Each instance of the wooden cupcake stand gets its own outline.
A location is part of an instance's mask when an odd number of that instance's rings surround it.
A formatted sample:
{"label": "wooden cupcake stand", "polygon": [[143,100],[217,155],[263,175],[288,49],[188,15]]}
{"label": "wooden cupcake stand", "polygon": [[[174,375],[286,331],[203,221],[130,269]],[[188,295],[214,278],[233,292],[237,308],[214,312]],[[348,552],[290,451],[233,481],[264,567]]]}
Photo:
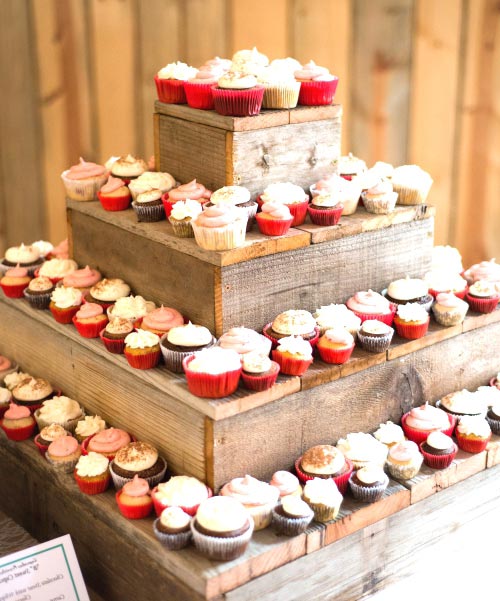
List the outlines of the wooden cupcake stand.
{"label": "wooden cupcake stand", "polygon": [[[196,475],[216,490],[229,479],[247,473],[266,480],[278,469],[292,469],[294,460],[313,444],[331,443],[351,431],[371,431],[388,418],[396,421],[410,408],[460,388],[484,385],[497,370],[500,353],[500,310],[488,315],[470,315],[461,326],[446,328],[433,323],[426,337],[412,342],[396,338],[387,353],[371,354],[357,348],[348,363],[338,367],[316,360],[303,377],[280,376],[276,385],[266,392],[252,393],[241,388],[231,397],[210,401],[190,395],[184,378],[161,367],[144,372],[130,368],[124,357],[108,353],[100,341],[81,338],[73,327],[57,324],[49,312],[33,310],[25,301],[0,298],[0,352],[18,361],[25,370],[48,379],[90,411],[158,446],[174,473]],[[256,533],[243,557],[227,563],[209,561],[190,548],[177,552],[166,551],[153,536],[152,520],[127,521],[119,513],[112,491],[93,497],[82,495],[72,477],[53,472],[30,441],[15,443],[0,435],[0,474],[6,494],[1,495],[0,507],[40,540],[70,532],[87,582],[106,601],[133,599],[220,599],[235,600],[352,599],[381,588],[401,570],[415,565],[430,546],[443,543],[458,524],[493,513],[500,491],[498,438],[478,456],[460,452],[448,470],[436,471],[424,467],[418,477],[408,482],[391,482],[383,499],[369,506],[345,497],[339,519],[326,525],[313,524],[305,534],[292,538],[277,536],[269,529]],[[206,252],[189,239],[175,238],[166,223],[137,223],[134,212],[106,213],[97,202],[68,202],[68,219],[73,256],[80,265],[90,264],[110,277],[121,277],[130,283],[135,293],[180,310],[194,322],[209,326],[217,336],[233,326],[243,325],[259,329],[280,311],[292,308],[315,309],[324,303],[341,302],[359,289],[382,289],[390,281],[406,275],[420,276],[430,267],[434,211],[431,206],[399,207],[389,216],[370,215],[361,209],[334,227],[302,226],[275,240],[251,231],[244,246],[227,252]],[[157,103],[155,117],[157,165],[183,182],[196,177],[213,188],[232,182],[248,186],[254,195],[272,181],[292,180],[306,187],[332,170],[332,163],[339,155],[341,107],[271,111],[254,118],[239,119]]]}

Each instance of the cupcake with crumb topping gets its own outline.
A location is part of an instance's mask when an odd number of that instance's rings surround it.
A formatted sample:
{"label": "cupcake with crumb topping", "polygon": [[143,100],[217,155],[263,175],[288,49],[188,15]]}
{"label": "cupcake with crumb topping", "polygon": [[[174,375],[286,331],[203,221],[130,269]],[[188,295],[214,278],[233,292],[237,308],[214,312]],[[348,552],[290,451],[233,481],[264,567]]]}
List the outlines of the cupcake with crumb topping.
{"label": "cupcake with crumb topping", "polygon": [[134,327],[130,320],[125,318],[113,318],[100,333],[99,335],[105,346],[108,351],[115,354],[121,354],[124,352],[125,344],[125,339],[130,333],[134,331]]}
{"label": "cupcake with crumb topping", "polygon": [[55,392],[51,384],[45,379],[34,377],[25,379],[12,389],[12,394],[13,400],[19,405],[26,406],[32,412],[41,407],[43,402],[55,395]]}
{"label": "cupcake with crumb topping", "polygon": [[211,196],[209,201],[204,206],[204,210],[214,206],[227,206],[234,207],[243,212],[247,219],[246,231],[250,230],[255,220],[255,216],[257,212],[258,206],[257,202],[251,199],[251,193],[246,187],[237,185],[225,186],[214,191]]}
{"label": "cupcake with crumb topping", "polygon": [[104,278],[91,287],[88,293],[85,297],[85,301],[102,305],[104,309],[106,309],[115,303],[120,298],[127,297],[131,291],[129,285],[120,278]]}
{"label": "cupcake with crumb topping", "polygon": [[212,92],[215,111],[222,115],[247,117],[260,114],[265,89],[263,85],[258,85],[257,80],[255,76],[241,71],[228,71],[219,78],[217,84],[212,87]]}
{"label": "cupcake with crumb topping", "polygon": [[162,481],[166,471],[167,465],[166,461],[159,455],[157,450],[150,444],[138,441],[136,442],[131,442],[118,450],[110,464],[110,470],[116,490],[122,488],[126,482],[133,480],[135,475],[146,480],[151,487],[155,486]]}
{"label": "cupcake with crumb topping", "polygon": [[137,158],[129,154],[127,155],[114,158],[110,163],[110,167],[111,175],[115,177],[123,180],[126,185],[141,175],[148,169],[147,163],[143,159]]}
{"label": "cupcake with crumb topping", "polygon": [[186,547],[189,543],[192,536],[190,526],[192,518],[179,507],[174,506],[165,509],[157,519],[153,522],[153,530],[156,537],[162,544],[166,548],[170,550],[178,550]]}
{"label": "cupcake with crumb topping", "polygon": [[36,309],[48,309],[50,302],[50,298],[55,286],[48,277],[40,276],[31,280],[23,292],[24,296],[32,307]]}

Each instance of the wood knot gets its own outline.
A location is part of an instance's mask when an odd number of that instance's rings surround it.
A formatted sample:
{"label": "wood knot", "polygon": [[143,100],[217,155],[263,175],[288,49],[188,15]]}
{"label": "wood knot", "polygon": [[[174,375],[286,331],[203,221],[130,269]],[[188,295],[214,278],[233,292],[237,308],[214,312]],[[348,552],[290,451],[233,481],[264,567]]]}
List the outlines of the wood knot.
{"label": "wood knot", "polygon": [[272,162],[272,159],[270,155],[266,153],[264,155],[263,153],[262,160],[263,163],[266,167],[270,167]]}

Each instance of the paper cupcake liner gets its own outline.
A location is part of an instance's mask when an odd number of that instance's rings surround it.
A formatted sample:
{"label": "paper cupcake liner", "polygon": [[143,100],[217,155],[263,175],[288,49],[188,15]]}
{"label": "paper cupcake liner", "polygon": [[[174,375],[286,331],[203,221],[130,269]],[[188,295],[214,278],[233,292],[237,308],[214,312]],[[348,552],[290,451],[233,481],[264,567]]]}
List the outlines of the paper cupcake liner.
{"label": "paper cupcake liner", "polygon": [[356,196],[349,199],[343,198],[342,203],[343,205],[342,216],[348,216],[353,214],[356,212],[359,202],[359,195]]}
{"label": "paper cupcake liner", "polygon": [[49,445],[39,443],[40,434],[37,434],[34,439],[34,443],[38,449],[41,455],[44,457]]}
{"label": "paper cupcake liner", "polygon": [[312,509],[309,515],[302,517],[295,517],[293,518],[282,515],[274,508],[272,514],[272,525],[277,534],[281,534],[287,536],[295,536],[305,531],[312,521],[314,517],[314,513]]}
{"label": "paper cupcake liner", "polygon": [[397,205],[419,205],[425,203],[431,187],[432,181],[428,183],[423,182],[419,188],[400,185],[393,183],[393,191],[398,193]]}
{"label": "paper cupcake liner", "polygon": [[364,206],[367,212],[374,214],[389,214],[394,210],[398,196],[396,192],[392,192],[388,193],[382,198],[374,199],[368,198],[364,192],[363,192],[361,196]]}
{"label": "paper cupcake liner", "polygon": [[500,434],[500,420],[496,420],[486,416],[486,419],[491,429],[494,434]]}
{"label": "paper cupcake liner", "polygon": [[463,435],[457,430],[455,434],[457,442],[459,448],[467,452],[472,454],[476,454],[481,452],[485,450],[490,439],[491,435],[486,439],[470,439]]}
{"label": "paper cupcake liner", "polygon": [[306,218],[309,205],[309,199],[299,203],[292,203],[290,204],[284,203],[289,209],[292,215],[293,219],[291,227],[295,227],[304,223]]}
{"label": "paper cupcake liner", "polygon": [[349,481],[349,487],[354,498],[362,502],[369,503],[375,502],[381,499],[385,490],[386,490],[390,479],[384,474],[384,481],[377,485],[373,486],[363,486],[353,482],[352,474]]}
{"label": "paper cupcake liner", "polygon": [[188,388],[191,393],[202,398],[221,398],[229,395],[236,391],[240,379],[241,369],[214,375],[204,373],[189,371],[189,364],[196,355],[192,354],[183,360],[183,366],[186,376]]}
{"label": "paper cupcake liner", "polygon": [[257,202],[253,202],[253,203],[247,206],[236,207],[245,212],[247,218],[247,222],[246,229],[247,232],[251,230],[255,222],[256,215],[258,208]]}
{"label": "paper cupcake liner", "polygon": [[79,310],[80,306],[76,306],[62,309],[57,307],[51,302],[49,308],[54,318],[58,323],[63,324],[71,324],[74,317]]}
{"label": "paper cupcake liner", "polygon": [[149,496],[150,502],[139,505],[129,505],[122,503],[120,499],[122,493],[122,489],[116,492],[115,497],[116,501],[121,514],[128,519],[142,519],[148,517],[151,513],[153,509],[153,505],[152,501]]}
{"label": "paper cupcake liner", "polygon": [[166,218],[168,219],[170,216],[172,209],[172,208],[175,203],[170,201],[168,192],[163,194],[161,198]]}
{"label": "paper cupcake liner", "polygon": [[[160,340],[160,347],[166,368],[175,373],[184,373],[183,362],[185,358],[196,354],[200,351],[192,351],[184,352],[171,350],[162,345],[162,340]],[[213,337],[211,343],[203,347],[203,349],[214,346],[217,338]],[[164,339],[168,334],[163,334]]]}
{"label": "paper cupcake liner", "polygon": [[120,340],[106,338],[105,333],[104,335],[105,330],[104,329],[100,331],[99,336],[103,343],[106,349],[110,352],[114,354],[123,354],[125,346],[124,338]]}
{"label": "paper cupcake liner", "polygon": [[255,217],[257,222],[258,227],[261,233],[267,236],[282,236],[288,232],[293,222],[293,218],[285,220],[279,220],[264,218],[261,215],[261,213],[257,213]]}
{"label": "paper cupcake liner", "polygon": [[[155,512],[158,518],[164,509],[173,506],[162,502],[157,496],[157,486],[151,492],[151,496],[153,503]],[[195,516],[199,506],[199,502],[198,504],[187,506],[182,505],[178,505],[184,512],[191,516]],[[207,498],[213,497],[213,492],[207,485]]]}
{"label": "paper cupcake liner", "polygon": [[334,207],[327,209],[315,209],[309,205],[307,210],[312,223],[317,225],[326,226],[330,226],[337,225],[343,212],[344,206],[343,204],[339,204]]}
{"label": "paper cupcake liner", "polygon": [[[262,331],[262,334],[271,341],[272,345],[271,349],[275,349],[279,344],[279,340],[271,335],[269,332],[272,328],[272,322],[265,325]],[[313,349],[316,345],[320,335],[320,328],[316,326],[315,329],[315,334],[313,338],[307,339]]]}
{"label": "paper cupcake liner", "polygon": [[[349,458],[345,458],[345,467],[344,471],[340,474],[336,476],[331,477],[334,481],[339,491],[343,496],[346,493],[349,479],[354,470],[354,466],[353,462]],[[295,469],[297,476],[302,483],[305,483],[310,480],[314,479],[314,476],[311,476],[303,472],[301,468],[301,464],[302,456],[295,461]]]}
{"label": "paper cupcake liner", "polygon": [[47,461],[52,467],[56,471],[60,473],[65,473],[69,474],[73,473],[77,463],[78,463],[79,456],[73,459],[67,460],[62,460],[56,461],[47,454],[46,453],[45,457]]}
{"label": "paper cupcake liner", "polygon": [[104,492],[108,489],[110,482],[110,475],[108,470],[97,479],[88,480],[79,476],[75,469],[74,473],[74,477],[76,481],[78,486],[82,492],[89,495],[93,495],[100,494]]}
{"label": "paper cupcake liner", "polygon": [[[88,447],[90,440],[96,435],[94,434],[87,437],[82,441],[81,446],[82,455],[88,455]],[[110,462],[114,459],[115,455],[118,450],[114,452],[116,453],[99,453],[101,454],[108,458]],[[128,433],[132,442],[136,442],[137,441],[136,437],[129,433]]]}
{"label": "paper cupcake liner", "polygon": [[299,105],[312,106],[330,105],[333,101],[338,83],[338,77],[330,81],[302,81],[301,84],[298,102]]}
{"label": "paper cupcake liner", "polygon": [[48,309],[51,301],[51,291],[41,294],[33,295],[26,291],[28,290],[24,288],[23,295],[28,301],[31,307],[38,310],[43,310]]}
{"label": "paper cupcake liner", "polygon": [[72,320],[75,327],[80,335],[85,338],[97,338],[102,330],[108,322],[107,318],[104,314],[104,318],[99,322],[87,323],[83,323],[79,322],[75,315]]}
{"label": "paper cupcake liner", "polygon": [[106,171],[103,175],[85,179],[83,180],[73,180],[66,178],[70,170],[66,170],[61,175],[66,191],[67,197],[73,200],[80,201],[90,201],[97,200],[97,194],[100,189],[107,181],[109,173]]}
{"label": "paper cupcake liner", "polygon": [[500,296],[497,295],[491,298],[478,298],[471,295],[468,292],[465,296],[465,301],[468,303],[471,310],[477,312],[485,314],[493,312],[496,308],[500,299]]}
{"label": "paper cupcake liner", "polygon": [[[453,291],[454,295],[463,300],[464,300],[468,289],[466,286],[463,290],[459,291]],[[436,299],[437,295],[443,292],[451,293],[452,291],[448,290],[438,290],[430,288],[428,292]]]}
{"label": "paper cupcake liner", "polygon": [[441,325],[449,327],[452,326],[457,325],[463,322],[465,318],[467,312],[467,308],[463,309],[452,309],[449,311],[444,312],[442,311],[438,311],[432,306],[432,310],[435,321]]}
{"label": "paper cupcake liner", "polygon": [[234,222],[224,227],[213,228],[198,226],[194,221],[192,225],[196,242],[200,247],[206,250],[217,250],[215,251],[229,250],[243,245],[245,241],[247,220],[245,218],[238,219]]}
{"label": "paper cupcake liner", "polygon": [[325,523],[336,519],[339,513],[340,505],[334,506],[327,505],[322,503],[313,503],[308,500],[307,497],[303,496],[304,501],[310,506],[314,513],[314,520],[321,523]]}
{"label": "paper cupcake liner", "polygon": [[179,550],[185,548],[190,542],[192,538],[191,530],[187,530],[186,532],[175,533],[173,534],[161,532],[158,528],[159,518],[157,518],[153,523],[153,531],[156,537],[164,547],[170,550]]}
{"label": "paper cupcake liner", "polygon": [[396,317],[394,321],[394,326],[398,335],[403,338],[412,340],[421,338],[425,336],[428,330],[430,319],[429,317],[426,322],[422,324],[412,324],[401,321]]}
{"label": "paper cupcake liner", "polygon": [[446,412],[446,413],[455,417],[456,421],[457,424],[464,415],[469,415],[485,417],[486,411],[487,410],[480,411],[476,413],[467,413],[469,414],[460,413],[453,411],[446,407],[442,405],[441,400],[437,400],[435,404],[436,407],[441,409]]}
{"label": "paper cupcake liner", "polygon": [[181,221],[173,219],[169,215],[168,220],[172,227],[173,234],[177,237],[184,238],[194,238],[194,232],[190,221]]}
{"label": "paper cupcake liner", "polygon": [[320,345],[316,345],[316,348],[322,360],[327,363],[332,364],[342,364],[346,362],[351,356],[355,346],[353,343],[349,348],[345,349],[335,349],[327,347],[324,347]]}
{"label": "paper cupcake liner", "polygon": [[[410,412],[407,412],[402,416],[401,421],[401,425],[406,437],[419,445],[421,443],[426,441],[430,431],[425,431],[417,430],[407,425],[406,421],[408,416]],[[455,427],[457,421],[456,417],[449,413],[447,413],[450,425],[448,428],[440,430],[446,435],[451,436]]]}
{"label": "paper cupcake liner", "polygon": [[[123,477],[115,473],[113,469],[113,465],[112,460],[109,465],[109,469],[114,486],[116,490],[121,490],[126,483],[132,481],[134,478],[129,478]],[[164,465],[161,471],[157,474],[153,476],[144,478],[148,483],[151,489],[158,485],[162,481],[166,473],[167,465],[164,460]]]}
{"label": "paper cupcake liner", "polygon": [[264,86],[258,85],[252,88],[241,90],[222,89],[215,85],[211,87],[214,103],[214,108],[217,113],[227,116],[240,116],[244,117],[258,115],[261,109],[265,89]]}
{"label": "paper cupcake liner", "polygon": [[158,97],[161,102],[175,104],[186,104],[187,100],[184,88],[184,81],[172,79],[162,79],[155,75],[154,79],[155,81]]}
{"label": "paper cupcake liner", "polygon": [[423,457],[421,454],[420,457],[415,459],[413,463],[409,465],[402,465],[394,464],[388,461],[386,463],[386,468],[389,472],[392,477],[399,480],[408,480],[416,476],[419,471],[423,461]]}
{"label": "paper cupcake liner", "polygon": [[272,387],[276,381],[281,368],[278,363],[272,361],[271,373],[262,375],[247,373],[242,370],[241,378],[245,387],[249,390],[254,391],[263,391]]}
{"label": "paper cupcake liner", "polygon": [[312,363],[313,361],[312,357],[309,359],[297,359],[285,356],[279,350],[273,350],[271,353],[273,361],[277,362],[280,366],[280,369],[282,374],[298,376],[303,375]]}
{"label": "paper cupcake liner", "polygon": [[22,298],[25,289],[28,286],[29,282],[15,285],[6,285],[0,283],[0,287],[1,287],[6,297],[11,298]]}
{"label": "paper cupcake liner", "polygon": [[108,197],[98,192],[97,195],[100,202],[104,210],[111,212],[122,211],[128,209],[130,205],[131,200],[131,196],[129,192],[121,196],[113,197]]}
{"label": "paper cupcake liner", "polygon": [[206,110],[214,110],[214,103],[212,93],[212,83],[205,84],[193,83],[186,81],[184,83],[184,90],[188,106],[195,109]]}
{"label": "paper cupcake liner", "polygon": [[36,423],[32,423],[31,425],[20,428],[9,428],[4,425],[4,421],[3,418],[0,422],[0,426],[10,440],[16,441],[20,441],[25,440],[31,437],[34,432],[36,427]]}
{"label": "paper cupcake liner", "polygon": [[292,82],[288,84],[278,85],[266,85],[265,88],[262,104],[262,108],[267,109],[286,109],[295,108],[298,103],[301,82]]}
{"label": "paper cupcake liner", "polygon": [[359,312],[351,309],[354,314],[360,318],[362,323],[368,320],[377,320],[382,322],[387,325],[392,326],[394,317],[397,311],[397,305],[394,303],[390,303],[390,313],[378,314],[372,314]]}
{"label": "paper cupcake liner", "polygon": [[144,206],[140,203],[133,201],[132,206],[136,214],[137,218],[139,222],[149,222],[147,223],[157,222],[161,221],[165,219],[165,214],[164,209],[162,204],[151,205],[149,206]]}
{"label": "paper cupcake liner", "polygon": [[221,537],[211,536],[203,534],[196,530],[195,519],[191,521],[191,529],[194,545],[200,553],[211,559],[226,561],[235,559],[244,553],[252,536],[254,527],[252,520],[249,520],[250,524],[248,530],[239,536],[229,537]]}
{"label": "paper cupcake liner", "polygon": [[367,334],[363,334],[359,330],[357,334],[359,342],[362,348],[367,351],[375,353],[386,352],[390,346],[392,338],[394,334],[394,330],[392,330],[385,335],[381,336],[372,336]]}
{"label": "paper cupcake liner", "polygon": [[156,351],[155,348],[157,347],[152,347],[151,351],[141,354],[131,354],[127,349],[125,345],[124,354],[130,366],[136,369],[147,370],[155,367],[159,364],[161,356],[159,345]]}
{"label": "paper cupcake liner", "polygon": [[455,449],[454,452],[444,455],[437,455],[426,452],[423,448],[425,441],[419,444],[420,451],[423,456],[425,464],[433,469],[444,469],[450,466],[457,453],[458,449],[457,444],[454,445]]}

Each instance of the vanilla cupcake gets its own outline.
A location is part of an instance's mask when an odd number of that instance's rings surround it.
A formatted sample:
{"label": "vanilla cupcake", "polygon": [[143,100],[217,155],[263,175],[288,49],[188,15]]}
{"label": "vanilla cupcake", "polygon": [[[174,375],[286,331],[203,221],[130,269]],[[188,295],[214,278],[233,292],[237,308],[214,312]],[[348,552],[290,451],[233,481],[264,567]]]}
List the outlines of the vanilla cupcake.
{"label": "vanilla cupcake", "polygon": [[241,378],[246,388],[253,391],[261,391],[266,390],[275,384],[280,370],[279,364],[269,359],[268,353],[264,354],[258,351],[251,351],[241,355],[242,369]]}
{"label": "vanilla cupcake", "polygon": [[432,310],[435,320],[440,324],[444,326],[452,326],[457,325],[463,322],[467,313],[469,306],[466,302],[462,300],[452,293],[441,292],[437,295],[435,303],[432,306]]}
{"label": "vanilla cupcake", "polygon": [[343,498],[336,485],[333,479],[325,479],[315,478],[306,482],[303,493],[303,499],[310,507],[314,513],[314,520],[322,523],[334,520],[338,515]]}
{"label": "vanilla cupcake", "polygon": [[96,415],[91,416],[89,415],[78,421],[74,432],[75,436],[80,443],[90,436],[92,436],[101,431],[105,430],[107,426],[105,421],[100,416]]}
{"label": "vanilla cupcake", "polygon": [[277,348],[272,351],[272,360],[279,364],[282,374],[298,376],[303,375],[313,361],[312,353],[313,349],[309,341],[300,336],[288,336],[280,339]]}
{"label": "vanilla cupcake", "polygon": [[109,486],[110,478],[109,465],[109,461],[105,456],[90,451],[87,455],[80,456],[74,470],[74,477],[78,486],[83,493],[91,495],[99,494],[105,491]]}
{"label": "vanilla cupcake", "polygon": [[429,312],[434,298],[428,293],[429,287],[425,280],[418,278],[410,278],[408,275],[404,278],[393,281],[389,284],[385,292],[385,296],[389,301],[398,305],[401,304],[416,303],[420,304]]}
{"label": "vanilla cupcake", "polygon": [[392,183],[395,191],[398,195],[397,203],[400,205],[417,205],[425,203],[433,182],[431,176],[421,168],[415,165],[406,165],[395,168],[392,177]]}
{"label": "vanilla cupcake", "polygon": [[115,177],[123,179],[127,183],[137,178],[147,170],[147,164],[143,159],[137,158],[129,154],[127,155],[118,157],[110,164],[111,175]]}
{"label": "vanilla cupcake", "polygon": [[130,182],[128,186],[133,199],[135,200],[139,194],[153,190],[160,190],[163,194],[170,191],[176,184],[175,178],[170,174],[166,172],[159,172],[145,171],[138,177]]}
{"label": "vanilla cupcake", "polygon": [[185,201],[179,201],[174,204],[168,219],[171,225],[175,236],[183,238],[193,238],[194,234],[191,223],[194,218],[195,220],[202,211],[202,206],[198,201],[188,199]]}
{"label": "vanilla cupcake", "polygon": [[81,450],[77,440],[71,436],[62,436],[51,442],[45,454],[45,458],[52,466],[54,470],[64,473],[72,473],[81,455]]}
{"label": "vanilla cupcake", "polygon": [[405,439],[404,433],[401,427],[391,421],[387,421],[386,423],[381,423],[378,429],[374,432],[373,436],[380,442],[384,444],[389,448],[402,441]]}
{"label": "vanilla cupcake", "polygon": [[221,488],[220,495],[225,496],[229,496],[238,501],[245,507],[251,516],[254,522],[254,530],[260,530],[265,528],[271,523],[272,517],[272,511],[278,502],[279,496],[279,492],[277,488],[250,476],[246,476],[233,479]]}
{"label": "vanilla cupcake", "polygon": [[242,370],[240,356],[235,350],[212,347],[201,350],[184,358],[183,365],[189,390],[192,394],[204,398],[220,398],[228,396],[236,391]]}
{"label": "vanilla cupcake", "polygon": [[34,415],[40,431],[45,427],[55,423],[60,425],[68,431],[72,433],[75,429],[78,422],[84,415],[83,409],[77,401],[65,396],[56,396],[43,402],[41,407],[35,411]]}
{"label": "vanilla cupcake", "polygon": [[314,318],[310,312],[303,310],[297,310],[291,309],[279,314],[274,320],[263,328],[263,335],[272,341],[273,347],[276,347],[280,340],[285,337],[294,336],[299,336],[314,346],[319,338],[319,329]]}
{"label": "vanilla cupcake", "polygon": [[347,458],[354,463],[354,469],[359,469],[371,463],[384,467],[388,452],[388,447],[375,438],[370,434],[358,432],[359,433],[350,433],[344,438],[339,439],[336,446],[343,454]]}
{"label": "vanilla cupcake", "polygon": [[423,461],[423,457],[417,444],[409,439],[396,444],[389,449],[386,466],[391,476],[397,479],[403,480],[407,480],[416,476],[419,471]]}
{"label": "vanilla cupcake", "polygon": [[44,401],[52,397],[56,393],[49,382],[41,378],[30,378],[25,379],[12,389],[12,396],[16,404],[26,406],[33,412],[40,407]]}
{"label": "vanilla cupcake", "polygon": [[361,194],[364,206],[367,212],[377,214],[386,214],[390,213],[394,210],[398,196],[397,192],[393,191],[393,186],[391,182],[387,180],[382,180],[369,188]]}
{"label": "vanilla cupcake", "polygon": [[150,444],[143,442],[131,442],[117,451],[113,460],[110,464],[110,471],[116,489],[121,489],[126,482],[133,480],[135,475],[146,480],[150,486],[154,486],[161,482],[166,472],[167,464],[165,460],[159,456],[158,451]]}
{"label": "vanilla cupcake", "polygon": [[313,315],[320,330],[320,335],[324,334],[326,330],[339,326],[343,327],[350,332],[354,339],[361,326],[361,319],[352,312],[343,304],[331,304],[319,307]]}
{"label": "vanilla cupcake", "polygon": [[297,106],[301,84],[296,81],[292,70],[274,62],[271,66],[263,68],[258,76],[258,82],[263,85],[265,89],[262,106],[266,109],[289,109]]}
{"label": "vanilla cupcake", "polygon": [[469,453],[479,453],[485,450],[491,437],[491,429],[489,423],[484,417],[467,415],[461,418],[456,428],[455,434],[459,448]]}
{"label": "vanilla cupcake", "polygon": [[66,276],[77,270],[78,266],[76,262],[70,259],[53,258],[43,263],[40,267],[37,275],[47,277],[51,279],[54,282],[60,281]]}

